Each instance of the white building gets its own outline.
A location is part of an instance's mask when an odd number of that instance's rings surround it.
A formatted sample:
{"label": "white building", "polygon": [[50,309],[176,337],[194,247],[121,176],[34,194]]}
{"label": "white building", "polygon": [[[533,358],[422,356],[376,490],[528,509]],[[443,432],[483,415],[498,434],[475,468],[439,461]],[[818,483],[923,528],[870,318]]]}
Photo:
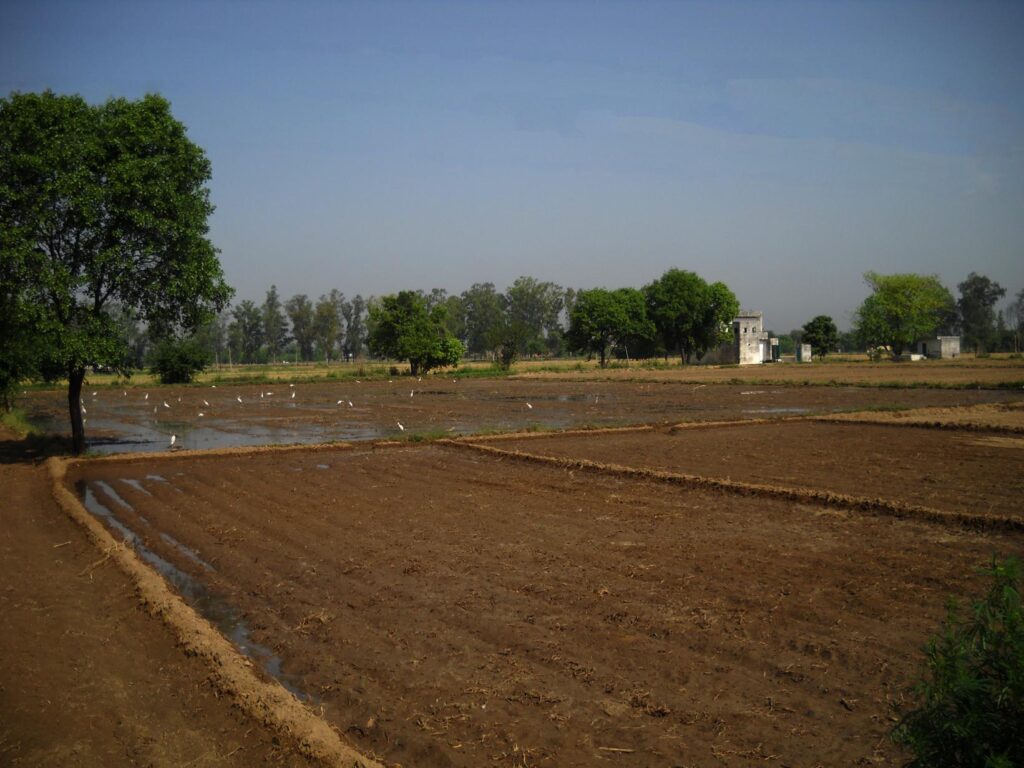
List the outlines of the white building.
{"label": "white building", "polygon": [[929,358],[938,358],[942,359],[955,358],[960,356],[960,336],[938,336],[934,338],[918,341],[915,345],[915,352]]}
{"label": "white building", "polygon": [[742,365],[757,364],[773,361],[772,347],[777,345],[777,339],[769,339],[768,334],[763,327],[763,312],[741,312],[733,321],[732,363]]}

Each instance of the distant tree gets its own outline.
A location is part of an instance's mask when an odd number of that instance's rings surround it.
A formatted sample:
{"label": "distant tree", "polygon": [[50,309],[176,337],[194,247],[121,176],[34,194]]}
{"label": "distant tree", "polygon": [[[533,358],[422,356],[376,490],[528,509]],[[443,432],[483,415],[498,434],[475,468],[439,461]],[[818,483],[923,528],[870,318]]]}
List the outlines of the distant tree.
{"label": "distant tree", "polygon": [[263,314],[252,300],[245,300],[231,310],[232,321],[228,328],[229,344],[237,360],[244,363],[250,363],[257,362],[264,341]]}
{"label": "distant tree", "polygon": [[966,347],[973,349],[977,352],[988,352],[996,343],[996,314],[994,308],[998,300],[1005,296],[1006,290],[987,277],[971,272],[963,283],[957,284],[960,295],[957,305],[962,331],[963,341]]}
{"label": "distant tree", "polygon": [[532,277],[522,275],[505,291],[507,320],[507,339],[514,339],[518,354],[527,354],[545,349],[544,341],[547,331],[559,327],[559,318],[563,304],[563,290],[552,282],[542,282]]}
{"label": "distant tree", "polygon": [[1016,296],[1014,300],[1007,306],[1007,319],[1009,328],[1013,336],[1013,351],[1020,352],[1024,346],[1024,312],[1024,288]]}
{"label": "distant tree", "polygon": [[461,294],[465,320],[465,335],[467,350],[470,354],[482,355],[487,354],[495,355],[500,343],[506,323],[506,298],[498,293],[492,283],[476,283]]}
{"label": "distant tree", "polygon": [[908,274],[883,275],[870,271],[863,276],[873,292],[865,300],[856,313],[855,328],[859,338],[866,347],[887,347],[896,358],[919,340],[934,333],[954,305],[953,297],[935,276]]}
{"label": "distant tree", "polygon": [[839,333],[838,340],[838,351],[842,353],[846,353],[862,351],[857,335],[854,331],[845,331]]}
{"label": "distant tree", "polygon": [[834,351],[838,348],[838,329],[830,316],[820,315],[814,318],[803,326],[803,332],[802,343],[806,343],[811,345],[813,355],[823,359],[829,352]]}
{"label": "distant tree", "polygon": [[212,318],[197,329],[193,337],[196,341],[206,352],[209,359],[218,364],[226,355],[226,351],[228,336],[229,313],[222,312]]}
{"label": "distant tree", "polygon": [[661,338],[666,356],[673,351],[679,354],[682,364],[695,355],[699,359],[708,351],[728,339],[728,328],[740,308],[735,296],[723,283],[708,284],[701,277],[689,271],[670,269],[659,279],[644,287],[648,315]]}
{"label": "distant tree", "polygon": [[466,328],[466,322],[465,309],[461,297],[457,295],[450,295],[445,298],[443,305],[445,308],[445,325],[451,334],[462,342],[465,348]]}
{"label": "distant tree", "polygon": [[341,311],[346,324],[344,350],[345,354],[354,357],[360,357],[367,338],[366,313],[367,305],[362,296],[357,294],[352,300],[342,302]]}
{"label": "distant tree", "polygon": [[287,321],[283,311],[281,301],[276,289],[276,285],[272,285],[267,294],[261,309],[262,313],[262,324],[264,335],[264,343],[270,360],[277,361],[287,341],[288,335]]}
{"label": "distant tree", "polygon": [[395,295],[384,296],[370,305],[370,334],[367,345],[373,354],[408,361],[413,376],[438,367],[457,365],[463,353],[462,344],[445,327],[445,308],[443,304],[428,309],[426,299],[414,291],[403,291]]}
{"label": "distant tree", "polygon": [[312,359],[315,336],[314,321],[314,306],[306,294],[298,294],[289,299],[284,306],[292,326],[291,333],[296,343],[301,360],[308,361]]}
{"label": "distant tree", "polygon": [[184,339],[165,338],[156,345],[152,352],[151,367],[153,374],[158,376],[162,384],[190,383],[198,373],[202,372],[210,362],[209,352],[200,341],[193,337]]}
{"label": "distant tree", "polygon": [[609,348],[615,344],[627,346],[634,340],[648,338],[654,334],[654,327],[647,318],[643,293],[635,289],[624,288],[613,291],[599,288],[578,292],[570,318],[570,326],[566,336],[568,344],[574,349],[598,355],[601,367],[605,367]]}
{"label": "distant tree", "polygon": [[315,306],[312,327],[312,333],[316,348],[325,361],[329,362],[334,350],[341,326],[341,321],[336,303],[328,294],[320,297]]}
{"label": "distant tree", "polygon": [[80,97],[45,94],[13,94],[0,103],[0,298],[16,311],[14,324],[4,329],[31,336],[27,346],[22,335],[16,344],[34,350],[40,372],[52,377],[67,376],[73,452],[80,453],[85,444],[80,395],[88,367],[121,367],[127,355],[110,309],[115,305],[132,309],[153,332],[190,331],[227,303],[230,293],[208,233],[210,165],[202,149],[188,140],[185,127],[172,116],[169,102],[154,94],[137,100],[113,99],[92,107]]}

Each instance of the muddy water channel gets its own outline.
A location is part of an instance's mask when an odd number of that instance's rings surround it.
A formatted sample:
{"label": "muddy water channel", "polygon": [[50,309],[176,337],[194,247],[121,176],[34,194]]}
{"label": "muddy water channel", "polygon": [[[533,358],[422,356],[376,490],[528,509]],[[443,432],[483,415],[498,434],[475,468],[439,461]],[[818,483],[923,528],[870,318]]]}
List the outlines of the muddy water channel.
{"label": "muddy water channel", "polygon": [[[146,517],[137,514],[134,508],[117,491],[113,483],[101,480],[78,480],[75,484],[75,491],[84,507],[104,524],[117,539],[132,547],[139,557],[161,574],[196,611],[214,625],[245,655],[260,665],[267,674],[273,677],[300,699],[310,700],[314,699],[298,687],[297,681],[283,671],[281,659],[269,648],[254,641],[250,636],[249,627],[240,610],[224,598],[218,595],[197,576],[189,573],[156,552],[153,537],[158,537],[164,548],[178,557],[182,557],[206,577],[216,574],[216,569],[197,552],[165,532],[157,531]],[[146,486],[157,483],[173,488],[166,478],[150,473],[144,479],[124,478],[119,482],[147,496],[153,496]]]}
{"label": "muddy water channel", "polygon": [[[308,444],[431,435],[459,435],[498,430],[539,429],[729,419],[768,418],[859,409],[965,405],[1009,400],[1017,393],[994,390],[895,389],[837,386],[766,386],[616,381],[563,381],[516,379],[457,380],[434,376],[418,380],[402,377],[391,381],[291,383],[181,387],[86,387],[83,394],[88,450],[101,454],[170,449],[173,435],[175,448],[202,449],[270,444]],[[34,423],[46,431],[67,434],[68,415],[64,392],[52,391],[28,394],[22,402]]]}

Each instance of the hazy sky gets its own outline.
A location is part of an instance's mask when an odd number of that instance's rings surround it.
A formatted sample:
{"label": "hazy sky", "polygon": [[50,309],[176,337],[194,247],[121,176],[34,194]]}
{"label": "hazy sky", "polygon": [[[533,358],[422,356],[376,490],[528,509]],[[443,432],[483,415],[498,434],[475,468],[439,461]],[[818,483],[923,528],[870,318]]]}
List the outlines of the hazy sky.
{"label": "hazy sky", "polygon": [[729,284],[745,308],[764,310],[766,326],[782,332],[826,312],[843,328],[866,293],[863,271],[936,273],[953,291],[971,270],[993,277],[1013,294],[1024,288],[1024,3],[932,2],[483,3],[12,2],[0,1],[0,92],[46,90],[81,94],[92,102],[159,91],[213,161],[211,234],[237,298],[261,301],[272,282],[283,296],[339,289],[351,296],[439,286],[458,293],[476,281],[503,287],[523,273],[575,288],[640,286],[674,266]]}

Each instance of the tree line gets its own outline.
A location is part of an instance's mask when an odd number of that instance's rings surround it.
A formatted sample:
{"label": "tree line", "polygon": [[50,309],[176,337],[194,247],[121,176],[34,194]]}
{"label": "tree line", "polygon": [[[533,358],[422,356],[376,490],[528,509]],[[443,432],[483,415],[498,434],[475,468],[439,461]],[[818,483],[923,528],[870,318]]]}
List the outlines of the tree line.
{"label": "tree line", "polygon": [[833,351],[867,351],[899,357],[917,342],[938,336],[961,336],[961,350],[983,355],[996,352],[1020,353],[1024,342],[1024,288],[1002,309],[997,309],[996,303],[1006,295],[1006,289],[986,276],[972,272],[957,286],[960,298],[955,298],[936,276],[909,273],[885,275],[868,271],[864,276],[871,292],[854,314],[852,331],[840,334],[830,316],[819,316],[787,335],[783,352],[801,342],[811,344],[814,356],[823,356]]}
{"label": "tree line", "polygon": [[[630,288],[577,290],[523,275],[501,292],[491,283],[477,283],[457,295],[442,289],[402,291],[395,295],[348,298],[335,288],[314,301],[303,293],[284,300],[272,284],[261,303],[246,299],[209,319],[186,338],[175,339],[173,345],[195,357],[221,363],[257,363],[349,360],[369,356],[407,360],[418,370],[436,367],[442,360],[487,359],[506,369],[517,359],[582,353],[597,357],[603,366],[611,356],[642,357],[678,355],[681,361],[699,359],[728,338],[729,326],[739,307],[735,295],[722,283],[709,283],[694,273],[674,268],[641,289]],[[136,314],[116,306],[112,311],[128,357],[123,365],[140,369],[166,353],[166,336],[151,335]]]}

